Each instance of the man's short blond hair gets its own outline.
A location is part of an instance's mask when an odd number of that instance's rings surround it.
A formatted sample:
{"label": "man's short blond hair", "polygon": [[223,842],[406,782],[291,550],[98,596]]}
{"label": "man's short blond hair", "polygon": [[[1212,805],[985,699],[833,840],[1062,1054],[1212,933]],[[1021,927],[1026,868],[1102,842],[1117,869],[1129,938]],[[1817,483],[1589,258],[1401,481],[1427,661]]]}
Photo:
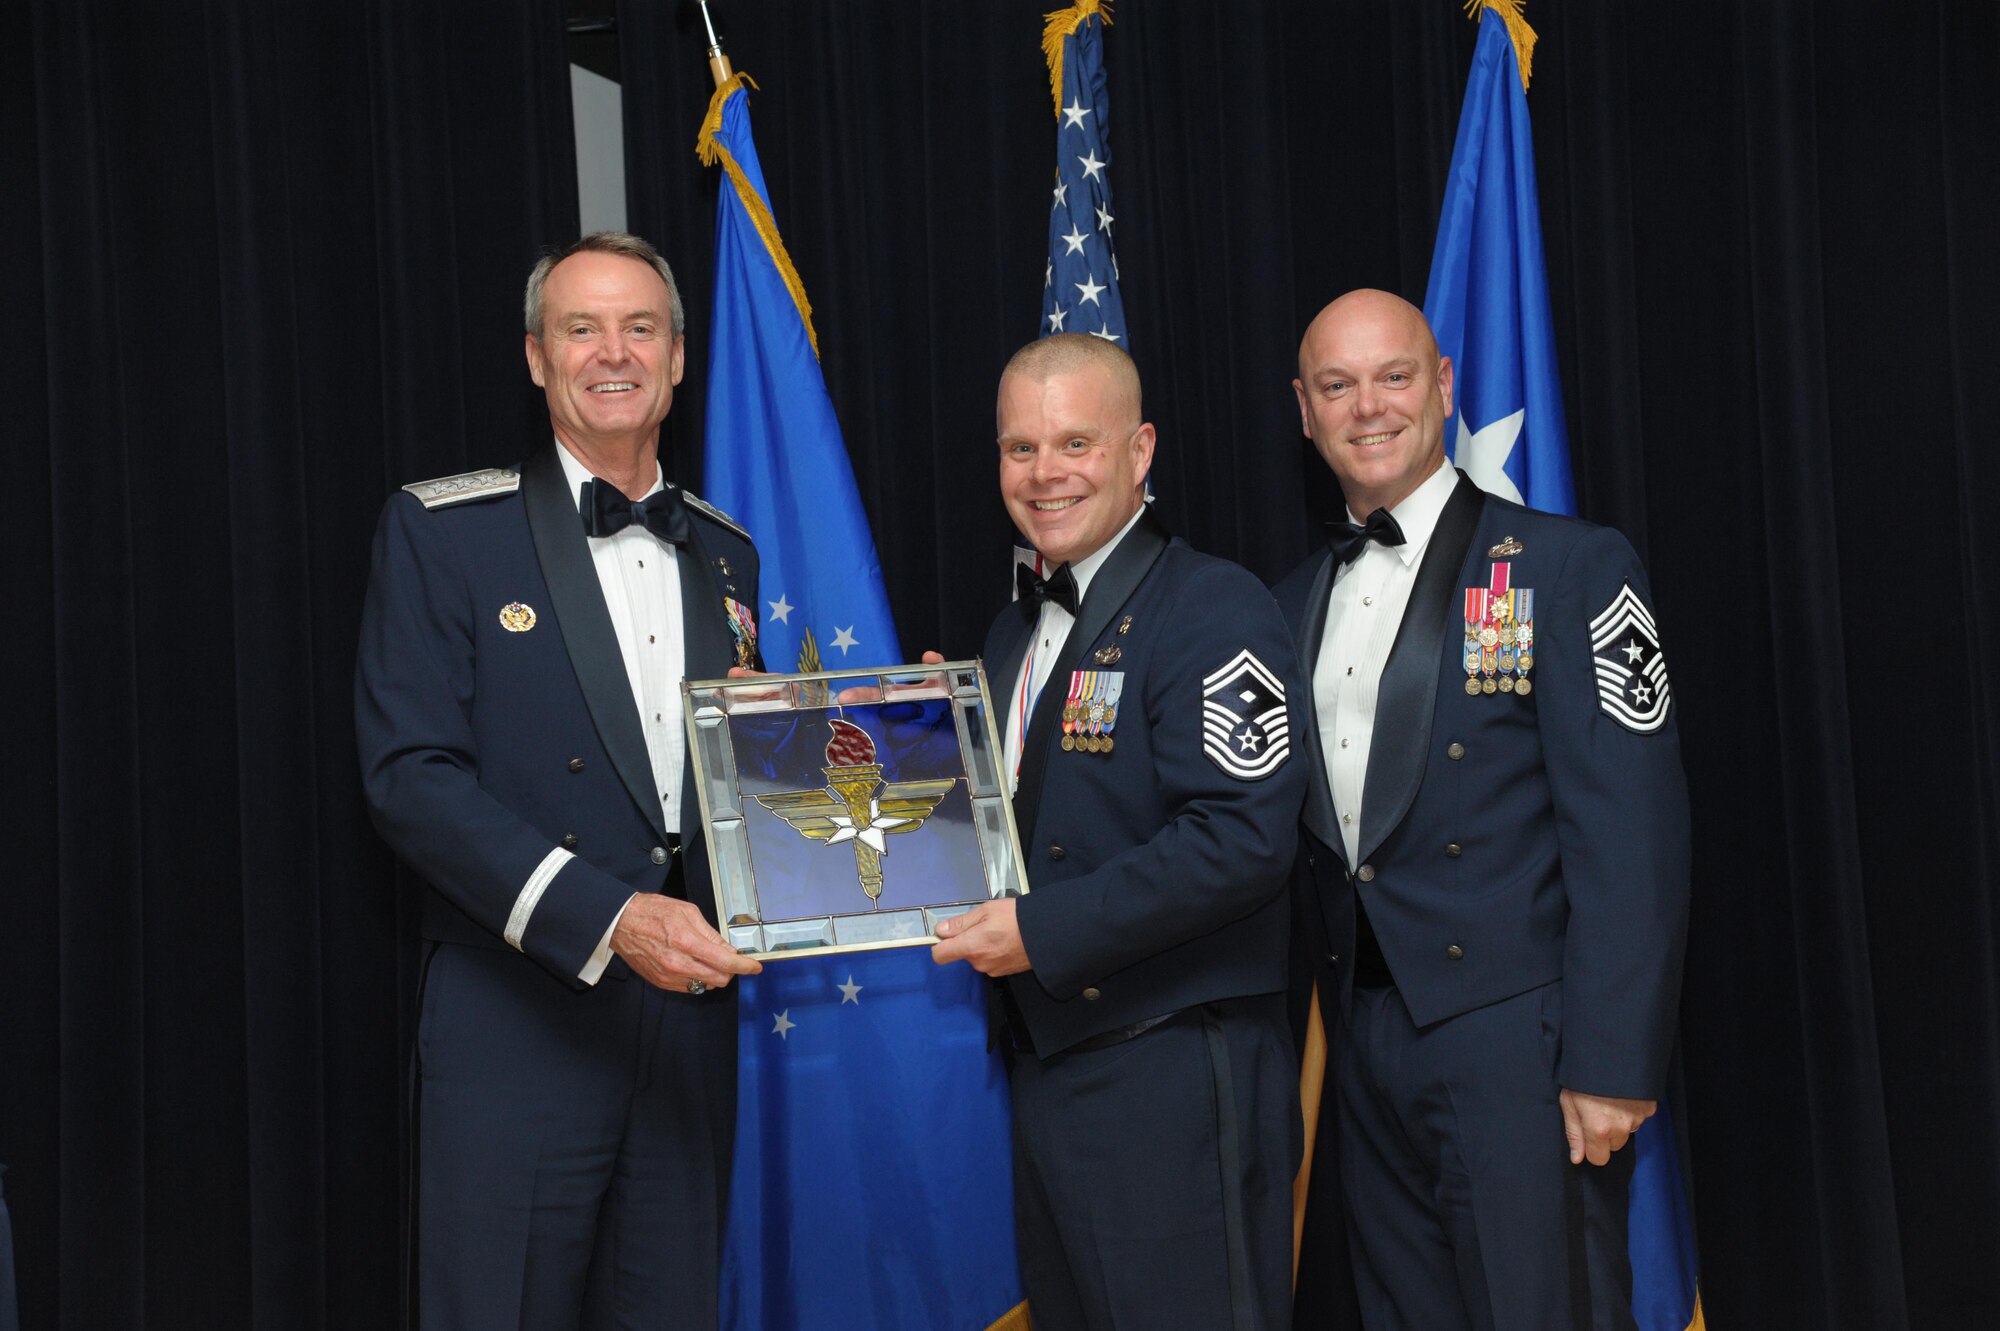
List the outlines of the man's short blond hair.
{"label": "man's short blond hair", "polygon": [[1109,373],[1114,390],[1121,395],[1129,395],[1135,419],[1143,419],[1140,377],[1135,363],[1128,353],[1110,341],[1092,335],[1076,333],[1059,333],[1030,342],[1013,354],[1003,371],[1002,378],[1017,374],[1036,381],[1100,366]]}

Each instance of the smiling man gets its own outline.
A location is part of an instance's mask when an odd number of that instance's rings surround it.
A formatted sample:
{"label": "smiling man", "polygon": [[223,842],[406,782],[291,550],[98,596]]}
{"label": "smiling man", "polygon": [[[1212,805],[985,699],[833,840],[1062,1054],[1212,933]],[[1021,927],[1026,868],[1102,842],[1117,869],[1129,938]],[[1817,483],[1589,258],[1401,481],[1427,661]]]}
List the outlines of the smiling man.
{"label": "smiling man", "polygon": [[1300,841],[1299,886],[1322,911],[1329,945],[1321,992],[1340,999],[1335,1075],[1340,1171],[1363,1320],[1369,1331],[1531,1331],[1632,1327],[1624,1225],[1634,1134],[1655,1110],[1673,1041],[1688,893],[1688,812],[1668,683],[1643,573],[1631,546],[1614,531],[1486,496],[1444,458],[1454,378],[1419,310],[1387,292],[1355,291],[1326,306],[1304,334],[1294,386],[1303,430],[1342,485],[1350,518],[1275,593],[1294,632],[1317,719],[1301,739],[1311,780]]}
{"label": "smiling man", "polygon": [[708,861],[693,807],[678,683],[756,664],[757,557],[745,532],[661,475],[658,438],[684,367],[683,311],[670,269],[646,241],[600,232],[535,265],[525,293],[527,368],[547,399],[551,434],[520,464],[410,485],[389,500],[378,529],[358,662],[357,729],[366,795],[382,835],[427,884],[417,1059],[416,1301],[423,1328],[643,1326],[713,1330],[734,1116],[736,1015],[731,978],[758,970],[715,931]]}
{"label": "smiling man", "polygon": [[995,689],[1007,690],[1006,760],[1015,778],[1014,811],[1032,891],[940,924],[939,962],[966,960],[1002,985],[1015,1111],[1016,1225],[1027,1297],[1040,1331],[1121,1326],[1275,1328],[1290,1324],[1290,1186],[1300,1147],[1296,1076],[1284,1014],[1288,873],[1306,775],[1290,751],[1303,715],[1289,641],[1274,603],[1251,574],[1172,539],[1142,501],[1157,439],[1142,415],[1139,377],[1130,357],[1107,341],[1070,333],[1029,344],[1008,363],[997,394],[998,470],[1005,507],[1053,571],[1045,580],[1024,569],[1020,599],[999,617],[984,648]]}

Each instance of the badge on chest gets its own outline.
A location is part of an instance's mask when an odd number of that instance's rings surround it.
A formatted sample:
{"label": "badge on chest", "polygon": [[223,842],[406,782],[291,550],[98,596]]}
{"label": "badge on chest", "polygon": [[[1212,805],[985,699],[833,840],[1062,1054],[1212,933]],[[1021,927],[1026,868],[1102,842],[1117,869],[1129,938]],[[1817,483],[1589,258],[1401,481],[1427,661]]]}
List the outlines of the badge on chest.
{"label": "badge on chest", "polygon": [[1060,743],[1062,751],[1109,755],[1115,747],[1114,729],[1117,721],[1118,705],[1124,685],[1124,671],[1085,670],[1074,671],[1062,715],[1063,734]]}
{"label": "badge on chest", "polygon": [[1464,633],[1463,666],[1467,677],[1464,691],[1469,695],[1530,694],[1535,686],[1530,676],[1535,658],[1534,592],[1530,589],[1511,585],[1511,562],[1497,561],[1492,564],[1488,585],[1464,589]]}

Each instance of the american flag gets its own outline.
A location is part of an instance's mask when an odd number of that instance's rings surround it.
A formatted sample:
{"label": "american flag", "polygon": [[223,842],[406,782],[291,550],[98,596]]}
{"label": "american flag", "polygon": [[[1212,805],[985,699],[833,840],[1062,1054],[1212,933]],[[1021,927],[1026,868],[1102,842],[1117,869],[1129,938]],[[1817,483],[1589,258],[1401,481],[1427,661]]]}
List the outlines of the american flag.
{"label": "american flag", "polygon": [[1108,99],[1103,62],[1103,27],[1111,21],[1107,0],[1078,0],[1071,8],[1048,15],[1044,35],[1057,116],[1056,175],[1049,224],[1049,252],[1040,336],[1061,332],[1087,333],[1124,345],[1127,330],[1113,245],[1114,214],[1109,173]]}

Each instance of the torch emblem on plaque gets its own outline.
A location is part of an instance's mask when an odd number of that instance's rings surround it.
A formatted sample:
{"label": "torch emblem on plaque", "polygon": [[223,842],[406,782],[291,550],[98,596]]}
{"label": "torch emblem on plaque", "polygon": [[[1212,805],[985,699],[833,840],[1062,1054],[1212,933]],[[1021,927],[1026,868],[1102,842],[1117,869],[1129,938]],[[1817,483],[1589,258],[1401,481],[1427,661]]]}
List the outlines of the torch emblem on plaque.
{"label": "torch emblem on plaque", "polygon": [[821,789],[755,796],[758,802],[804,836],[831,845],[852,843],[860,886],[871,902],[878,902],[883,889],[883,857],[887,852],[886,837],[917,831],[957,781],[945,779],[883,783],[873,739],[860,727],[846,720],[828,718],[833,734],[825,749],[827,786]]}

